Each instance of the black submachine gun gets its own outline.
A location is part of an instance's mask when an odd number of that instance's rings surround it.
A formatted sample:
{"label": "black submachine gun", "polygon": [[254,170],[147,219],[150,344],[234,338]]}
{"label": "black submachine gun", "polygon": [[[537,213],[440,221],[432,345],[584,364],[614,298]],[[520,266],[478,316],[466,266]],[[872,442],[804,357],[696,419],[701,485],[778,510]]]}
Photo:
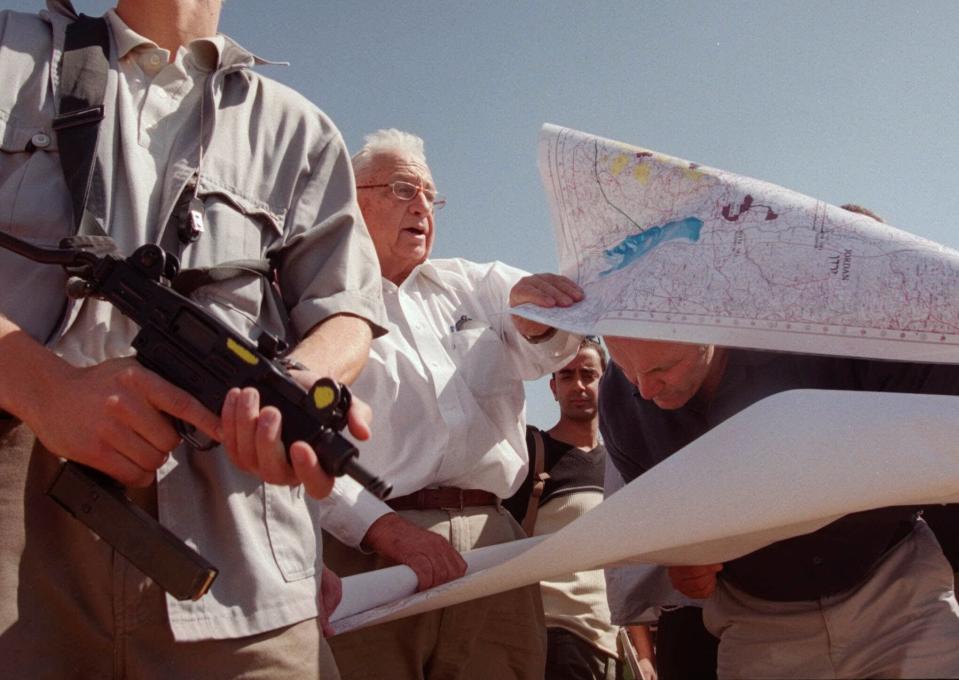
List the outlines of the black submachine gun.
{"label": "black submachine gun", "polygon": [[[0,246],[39,263],[62,265],[71,276],[67,290],[72,297],[92,296],[109,302],[141,327],[132,343],[139,363],[195,397],[211,411],[219,415],[227,392],[234,387],[254,387],[259,391],[261,406],[272,405],[282,413],[282,439],[287,448],[295,441],[305,441],[313,447],[325,472],[335,476],[348,474],[380,499],[388,496],[392,488],[362,467],[357,461],[358,449],[339,433],[346,424],[351,395],[347,387],[322,377],[308,391],[298,384],[277,357],[284,344],[264,332],[256,347],[169,285],[179,271],[178,258],[153,244],[141,246],[125,259],[113,253],[100,255],[82,248],[37,246],[0,231]],[[197,599],[207,592],[217,574],[216,568],[127,497],[122,486],[96,469],[66,460],[47,493],[177,600]],[[192,444],[203,447],[179,422],[181,434]]]}

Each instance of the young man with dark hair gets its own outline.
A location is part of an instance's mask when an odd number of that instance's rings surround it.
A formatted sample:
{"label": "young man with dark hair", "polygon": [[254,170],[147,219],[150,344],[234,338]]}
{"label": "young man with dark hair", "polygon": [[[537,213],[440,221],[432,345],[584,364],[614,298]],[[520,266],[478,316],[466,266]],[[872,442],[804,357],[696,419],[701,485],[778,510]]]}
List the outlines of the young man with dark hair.
{"label": "young man with dark hair", "polygon": [[[606,451],[599,439],[597,398],[600,378],[606,367],[606,352],[596,339],[587,336],[581,343],[576,358],[552,374],[549,384],[560,411],[560,420],[547,432],[528,425],[527,443],[530,459],[530,470],[520,490],[504,503],[531,536],[556,532],[603,501]],[[546,678],[592,678],[602,680],[622,677],[623,667],[617,645],[618,627],[611,623],[602,570],[590,570],[540,582],[548,637]],[[648,629],[637,627],[636,633],[648,641]],[[645,658],[646,671],[652,672],[652,658]]]}

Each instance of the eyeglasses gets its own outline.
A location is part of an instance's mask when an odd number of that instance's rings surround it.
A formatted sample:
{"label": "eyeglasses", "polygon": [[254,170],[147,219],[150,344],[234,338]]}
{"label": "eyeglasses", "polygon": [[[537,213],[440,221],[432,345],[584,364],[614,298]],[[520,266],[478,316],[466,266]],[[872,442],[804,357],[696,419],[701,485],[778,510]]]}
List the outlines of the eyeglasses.
{"label": "eyeglasses", "polygon": [[394,196],[399,199],[405,201],[410,201],[416,198],[417,195],[422,192],[428,203],[430,203],[433,210],[440,210],[446,203],[446,198],[435,191],[427,188],[404,181],[398,180],[390,183],[357,186],[356,189],[362,189],[390,187]]}

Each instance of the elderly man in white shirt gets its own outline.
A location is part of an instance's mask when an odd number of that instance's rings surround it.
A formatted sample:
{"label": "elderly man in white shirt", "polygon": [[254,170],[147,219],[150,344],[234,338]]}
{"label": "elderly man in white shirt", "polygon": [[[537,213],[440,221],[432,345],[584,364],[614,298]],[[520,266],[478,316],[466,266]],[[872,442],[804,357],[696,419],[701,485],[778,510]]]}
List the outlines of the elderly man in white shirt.
{"label": "elderly man in white shirt", "polygon": [[[498,262],[479,264],[459,258],[428,260],[435,234],[434,212],[446,202],[437,194],[419,137],[393,129],[374,132],[353,160],[360,205],[380,261],[389,333],[373,343],[369,363],[354,386],[355,393],[373,407],[376,418],[362,458],[371,471],[394,484],[394,498],[384,503],[364,492],[351,480],[338,480],[332,496],[324,502],[323,528],[336,538],[325,545],[325,563],[342,576],[403,562],[416,572],[421,590],[463,575],[466,568],[459,552],[523,537],[522,531],[498,501],[513,494],[526,474],[524,379],[536,379],[564,365],[577,351],[579,337],[509,314],[510,307],[529,302],[546,307],[571,305],[582,299],[582,292],[574,282],[554,274],[531,275]],[[331,642],[343,678],[542,678],[545,660],[545,634],[539,590],[534,586],[334,637]]]}

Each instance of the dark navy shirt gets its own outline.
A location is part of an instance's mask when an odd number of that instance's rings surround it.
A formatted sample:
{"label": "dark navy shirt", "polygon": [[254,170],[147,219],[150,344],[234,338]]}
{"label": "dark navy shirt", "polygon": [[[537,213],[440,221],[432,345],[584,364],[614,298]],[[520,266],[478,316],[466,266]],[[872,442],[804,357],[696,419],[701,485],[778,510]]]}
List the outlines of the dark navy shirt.
{"label": "dark navy shirt", "polygon": [[[826,389],[924,393],[929,394],[959,394],[959,366],[905,363],[730,349],[727,366],[716,394],[708,404],[696,396],[680,409],[663,410],[643,398],[613,362],[601,380],[599,404],[601,430],[610,459],[628,483],[729,417],[768,396],[792,389]],[[907,534],[915,520],[917,508],[893,507],[850,514],[813,533],[781,541],[726,563],[719,576],[742,590],[760,598],[782,601],[809,600],[843,591],[860,583],[885,552]]]}

